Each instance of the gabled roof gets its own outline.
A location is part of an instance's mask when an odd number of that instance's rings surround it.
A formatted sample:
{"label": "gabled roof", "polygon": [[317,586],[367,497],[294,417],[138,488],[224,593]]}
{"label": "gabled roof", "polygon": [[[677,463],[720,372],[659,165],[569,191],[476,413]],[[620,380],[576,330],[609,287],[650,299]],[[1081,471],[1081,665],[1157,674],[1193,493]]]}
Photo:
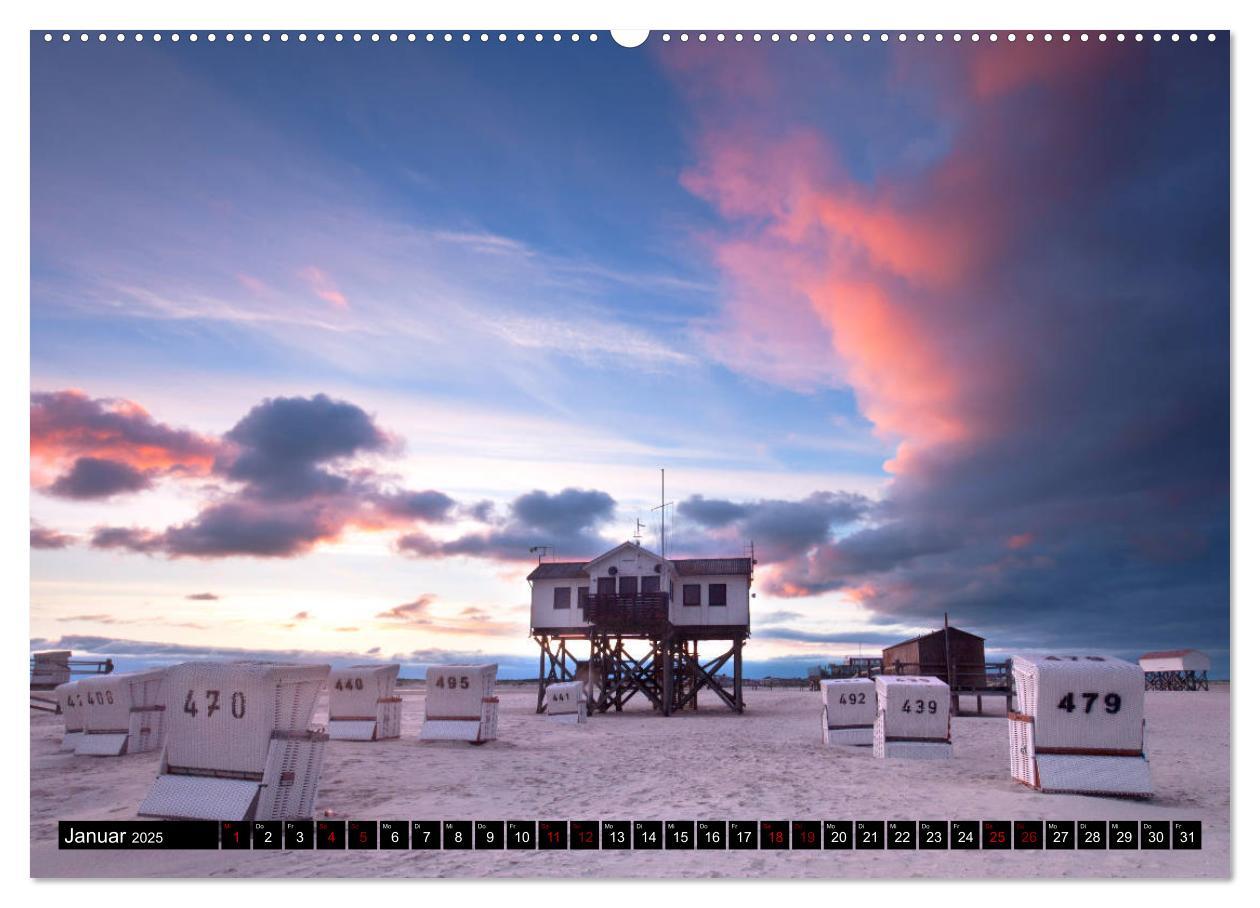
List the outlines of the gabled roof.
{"label": "gabled roof", "polygon": [[681,559],[671,561],[679,576],[716,575],[752,575],[752,559],[746,557],[735,558]]}
{"label": "gabled roof", "polygon": [[629,549],[637,553],[645,555],[651,559],[664,560],[660,556],[648,549],[634,542],[626,541],[586,562],[587,567],[588,566],[616,554],[622,550]]}
{"label": "gabled roof", "polygon": [[586,562],[542,562],[527,576],[527,580],[552,579],[583,579],[588,576],[585,569]]}
{"label": "gabled roof", "polygon": [[952,634],[958,635],[959,634],[983,641],[985,638],[950,625],[948,628],[941,628],[891,645],[885,648],[885,650],[903,646],[937,636],[948,631]]}

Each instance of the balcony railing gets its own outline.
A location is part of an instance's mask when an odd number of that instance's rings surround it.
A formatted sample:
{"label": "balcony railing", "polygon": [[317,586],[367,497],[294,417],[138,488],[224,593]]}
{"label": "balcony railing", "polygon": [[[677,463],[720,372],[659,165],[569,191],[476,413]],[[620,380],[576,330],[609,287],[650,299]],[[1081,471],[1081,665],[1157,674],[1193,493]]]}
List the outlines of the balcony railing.
{"label": "balcony railing", "polygon": [[658,627],[667,623],[669,618],[669,598],[667,593],[641,593],[637,594],[594,594],[589,596],[586,603],[586,618],[597,627],[612,630],[633,630]]}

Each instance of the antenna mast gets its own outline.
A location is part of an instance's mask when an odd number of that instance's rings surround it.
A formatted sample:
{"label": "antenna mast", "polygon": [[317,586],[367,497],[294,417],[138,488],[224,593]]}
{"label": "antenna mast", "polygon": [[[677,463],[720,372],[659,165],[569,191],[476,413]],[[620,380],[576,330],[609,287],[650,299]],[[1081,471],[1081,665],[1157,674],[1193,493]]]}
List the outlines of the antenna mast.
{"label": "antenna mast", "polygon": [[660,510],[660,554],[663,560],[666,556],[665,513],[668,505],[673,504],[673,502],[666,502],[665,497],[665,469],[661,467],[661,504],[651,510]]}

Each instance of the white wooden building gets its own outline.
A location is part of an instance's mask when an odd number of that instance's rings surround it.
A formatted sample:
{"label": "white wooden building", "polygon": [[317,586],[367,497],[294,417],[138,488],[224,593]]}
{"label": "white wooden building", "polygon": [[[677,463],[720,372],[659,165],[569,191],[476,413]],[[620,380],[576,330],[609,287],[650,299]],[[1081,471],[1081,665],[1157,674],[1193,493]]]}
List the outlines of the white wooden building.
{"label": "white wooden building", "polygon": [[594,625],[587,607],[594,596],[629,597],[668,593],[668,620],[671,625],[682,628],[748,627],[752,572],[752,558],[665,559],[634,542],[626,542],[587,562],[541,562],[527,577],[531,587],[531,626],[535,632],[561,632],[591,629]]}
{"label": "white wooden building", "polygon": [[[545,711],[547,685],[576,680],[585,668],[587,712],[619,711],[636,696],[646,699],[664,715],[699,707],[701,690],[713,693],[728,709],[742,713],[742,649],[749,635],[754,557],[669,559],[631,540],[587,561],[542,561],[530,573],[531,633],[540,646],[537,712]],[[729,688],[722,679],[729,663]]]}

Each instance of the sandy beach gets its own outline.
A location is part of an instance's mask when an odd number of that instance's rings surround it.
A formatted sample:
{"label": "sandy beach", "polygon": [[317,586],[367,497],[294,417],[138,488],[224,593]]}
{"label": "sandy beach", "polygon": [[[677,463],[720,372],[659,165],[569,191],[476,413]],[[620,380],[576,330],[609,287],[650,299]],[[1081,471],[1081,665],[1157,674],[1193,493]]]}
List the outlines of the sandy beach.
{"label": "sandy beach", "polygon": [[[1039,794],[1009,778],[1006,722],[1000,715],[959,717],[952,723],[956,757],[948,762],[876,761],[868,750],[824,747],[818,737],[819,694],[802,691],[750,690],[744,716],[728,713],[712,698],[698,712],[664,719],[643,708],[595,717],[583,726],[558,726],[535,714],[532,688],[501,688],[500,740],[482,747],[417,742],[424,691],[404,689],[403,738],[379,743],[329,742],[317,807],[340,819],[627,819],[970,819],[1035,820],[1123,819],[1202,820],[1202,851],[952,851],[503,852],[64,852],[55,846],[57,820],[132,819],[158,769],[158,753],[98,759],[59,753],[60,717],[33,715],[31,738],[31,875],[37,877],[242,877],[793,878],[1126,878],[1221,878],[1230,875],[1229,686],[1215,684],[1210,693],[1147,693],[1147,745],[1157,797],[1147,801]],[[314,721],[326,718],[326,704],[320,704]]]}

